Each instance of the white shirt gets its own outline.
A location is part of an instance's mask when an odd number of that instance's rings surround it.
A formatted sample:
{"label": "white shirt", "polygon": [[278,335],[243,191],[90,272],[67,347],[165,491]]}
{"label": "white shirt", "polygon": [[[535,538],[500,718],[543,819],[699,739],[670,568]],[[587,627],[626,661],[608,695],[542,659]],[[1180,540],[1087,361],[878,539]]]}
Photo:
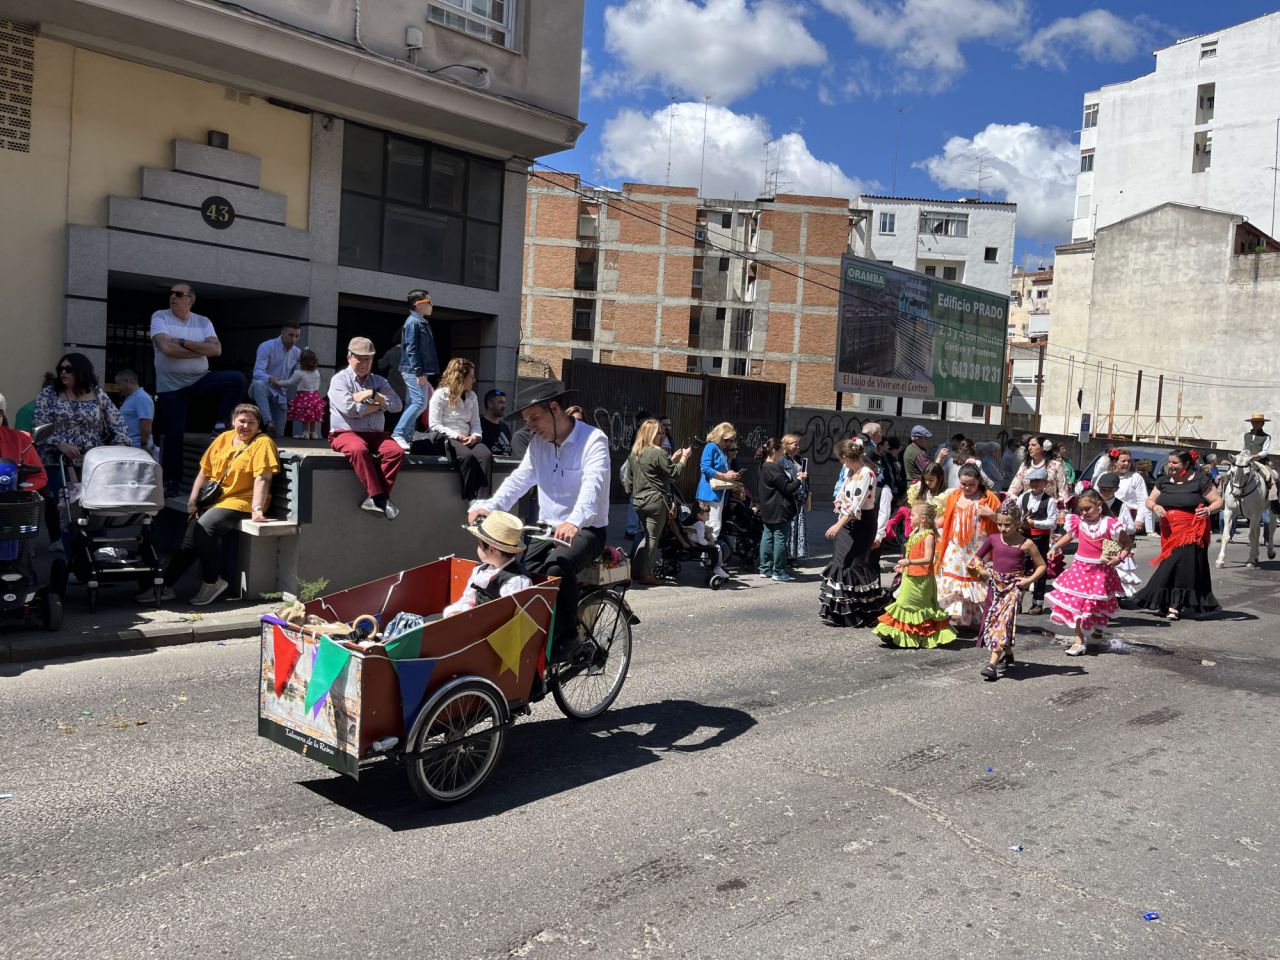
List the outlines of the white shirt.
{"label": "white shirt", "polygon": [[877,531],[875,537],[876,542],[883,542],[887,533],[887,527],[893,511],[893,492],[888,486],[884,486],[880,489],[877,519]]}
{"label": "white shirt", "polygon": [[[515,557],[511,557],[499,566],[481,564],[474,568],[462,595],[459,600],[445,607],[441,617],[448,617],[475,608],[478,604],[477,588],[487,587],[497,574],[511,564]],[[517,592],[533,587],[530,577],[523,575],[517,575],[512,577],[499,588],[499,597],[507,597]]]}
{"label": "white shirt", "polygon": [[1042,499],[1047,499],[1046,517],[1042,520],[1029,519],[1029,523],[1034,529],[1051,531],[1056,528],[1058,513],[1057,500],[1046,493],[1039,495],[1029,491],[1023,494],[1024,512],[1027,518],[1040,509]]}
{"label": "white shirt", "polygon": [[308,371],[298,367],[288,379],[281,381],[282,386],[296,389],[300,392],[319,392],[320,380],[319,370]]}
{"label": "white shirt", "polygon": [[1148,491],[1142,475],[1132,470],[1129,474],[1117,474],[1120,484],[1115,497],[1128,506],[1136,508],[1143,506],[1148,498]]}
{"label": "white shirt", "polygon": [[447,391],[438,388],[432,393],[429,403],[429,427],[453,439],[460,439],[472,435],[482,436],[478,401],[474,391],[467,391],[461,400],[451,401]]}
{"label": "white shirt", "polygon": [[539,520],[553,525],[568,521],[579,527],[607,527],[609,519],[610,463],[608,440],[603,432],[575,419],[573,428],[561,444],[556,445],[534,435],[519,466],[507,478],[492,497],[471,503],[470,510],[509,511],[520,498],[534,486],[538,488]]}
{"label": "white shirt", "polygon": [[[184,358],[167,356],[157,346],[155,350],[156,392],[162,393],[175,391],[195,383],[209,371],[209,365],[207,356]],[[174,339],[181,339],[198,343],[216,335],[213,325],[207,317],[193,313],[184,321],[176,317],[170,309],[154,312],[151,319],[150,336],[153,340],[157,334],[165,334]]]}

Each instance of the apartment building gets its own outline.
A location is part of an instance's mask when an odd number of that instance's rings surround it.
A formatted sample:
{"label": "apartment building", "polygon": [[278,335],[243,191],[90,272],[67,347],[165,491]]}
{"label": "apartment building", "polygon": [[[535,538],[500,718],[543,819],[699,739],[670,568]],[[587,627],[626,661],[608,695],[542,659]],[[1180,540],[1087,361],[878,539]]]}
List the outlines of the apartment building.
{"label": "apartment building", "polygon": [[106,378],[126,364],[150,378],[149,316],[165,306],[167,285],[185,279],[198,290],[197,311],[213,319],[225,347],[221,365],[243,368],[284,319],[297,320],[326,371],[343,362],[347,338],[365,334],[383,351],[397,339],[409,289],[428,286],[434,295],[436,335],[443,357],[459,354],[477,360],[483,381],[512,385],[516,375],[527,159],[570,148],[584,127],[577,118],[584,2],[409,0],[298,2],[294,0],[5,0],[0,28],[0,202],[8,228],[0,236],[0,286],[6,297],[5,340],[24,345],[0,358],[0,377],[12,405],[26,401],[62,350],[86,352]]}
{"label": "apartment building", "polygon": [[787,384],[789,404],[831,407],[835,402],[832,377],[841,256],[849,250],[852,220],[848,200],[786,195],[748,201],[701,198],[693,188],[627,183],[618,191],[585,186],[577,174],[532,174],[526,204],[525,263],[521,355],[535,369],[558,371],[562,360],[573,358],[665,370],[762,379]]}
{"label": "apartment building", "polygon": [[1041,340],[1049,336],[1053,291],[1053,266],[1041,266],[1035,270],[1014,270],[1012,278],[1008,330],[1010,341]]}
{"label": "apartment building", "polygon": [[1169,201],[1241,215],[1273,237],[1277,226],[1277,196],[1274,172],[1280,162],[1280,13],[1274,13],[1213,33],[1188,38],[1156,51],[1154,72],[1130,81],[1106,86],[1084,94],[1072,242],[1092,240],[1096,231]]}

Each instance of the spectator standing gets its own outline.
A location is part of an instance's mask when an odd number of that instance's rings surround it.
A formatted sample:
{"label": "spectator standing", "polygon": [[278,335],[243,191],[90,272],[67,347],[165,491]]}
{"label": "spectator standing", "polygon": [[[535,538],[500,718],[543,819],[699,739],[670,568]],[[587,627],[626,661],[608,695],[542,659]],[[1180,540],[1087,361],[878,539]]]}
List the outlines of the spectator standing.
{"label": "spectator standing", "polygon": [[507,399],[503,390],[491,388],[484,396],[484,409],[481,420],[482,441],[489,449],[494,456],[508,457],[512,455],[512,436],[510,427],[505,418],[507,407]]}
{"label": "spectator standing", "polygon": [[132,445],[139,448],[154,452],[155,446],[152,434],[155,405],[149,394],[141,388],[137,374],[133,370],[123,369],[116,373],[115,384],[124,398],[119,408],[120,413],[126,424]]}
{"label": "spectator standing", "polygon": [[1022,465],[1024,458],[1023,444],[1018,437],[1010,437],[1006,444],[1006,448],[1002,456],[1001,465],[1002,472],[1005,478],[1005,490],[1010,484]]}
{"label": "spectator standing", "polygon": [[902,446],[900,440],[897,436],[890,436],[885,438],[883,446],[883,457],[886,473],[886,480],[894,495],[895,499],[899,499],[905,495],[907,487],[902,460]]}
{"label": "spectator standing", "polygon": [[368,497],[360,505],[364,511],[383,515],[392,521],[400,512],[389,496],[404,458],[404,451],[383,428],[385,412],[399,412],[404,405],[385,379],[371,371],[375,354],[373,342],[366,337],[355,337],[349,343],[347,355],[348,366],[334,375],[328,389],[330,413],[330,447],[348,458]]}
{"label": "spectator standing", "polygon": [[[796,514],[789,526],[787,537],[788,556],[792,561],[804,557],[807,552],[807,527],[809,492],[806,475],[796,495]],[[780,462],[790,479],[796,479],[801,472],[802,463],[799,457],[800,437],[794,434],[787,434],[782,438],[783,456]]]}
{"label": "spectator standing", "polygon": [[918,482],[922,474],[932,461],[923,442],[931,438],[931,432],[921,424],[911,427],[909,444],[904,448],[902,458],[906,483],[908,487]]}
{"label": "spectator standing", "polygon": [[433,311],[432,301],[428,290],[413,290],[407,296],[410,312],[402,328],[399,370],[404,381],[406,396],[403,412],[393,432],[393,440],[404,451],[409,451],[418,418],[427,407],[430,397],[430,389],[427,378],[440,373],[440,367],[429,319]]}
{"label": "spectator standing", "polygon": [[757,459],[762,461],[759,473],[759,513],[764,529],[759,549],[759,575],[780,582],[788,582],[794,579],[789,571],[788,542],[789,527],[797,512],[797,497],[803,490],[808,475],[801,470],[792,478],[781,462],[785,454],[785,444],[782,440],[770,437],[756,452]]}
{"label": "spectator standing", "polygon": [[473,388],[476,380],[476,368],[472,361],[455,357],[449,363],[430,401],[430,430],[444,436],[452,459],[460,475],[463,499],[470,501],[478,497],[488,497],[492,487],[492,453],[484,443],[478,402]]}
{"label": "spectator standing", "polygon": [[668,454],[674,453],[675,448],[671,435],[672,424],[669,417],[661,416],[658,420],[663,432],[662,447]]}
{"label": "spectator standing", "polygon": [[221,356],[222,348],[213,326],[208,318],[194,312],[197,291],[186,281],[173,284],[169,292],[169,308],[152,313],[150,335],[154,346],[159,433],[163,436],[162,461],[167,495],[179,495],[181,486],[183,435],[187,427],[187,410],[190,399],[213,395],[217,402],[214,431],[225,430],[233,408],[246,392],[245,376],[237,371],[209,371],[209,358]]}
{"label": "spectator standing", "polygon": [[999,443],[986,441],[975,444],[974,448],[983,471],[991,481],[994,489],[1001,491],[1006,490],[1012,478],[1012,474],[1005,475],[1001,461],[997,458],[1001,451]]}
{"label": "spectator standing", "polygon": [[249,394],[254,403],[268,420],[265,426],[272,427],[276,439],[283,438],[287,423],[288,390],[286,383],[298,368],[301,354],[300,348],[296,345],[301,333],[300,324],[287,320],[282,326],[278,336],[262,343],[258,346],[249,389]]}
{"label": "spectator standing", "polygon": [[653,574],[661,533],[667,523],[672,504],[672,482],[684,468],[691,454],[691,448],[682,449],[674,456],[669,455],[661,445],[663,433],[659,420],[647,419],[639,425],[629,459],[630,494],[642,521],[643,538],[636,553],[638,571],[635,582],[648,585],[656,585],[661,583]]}

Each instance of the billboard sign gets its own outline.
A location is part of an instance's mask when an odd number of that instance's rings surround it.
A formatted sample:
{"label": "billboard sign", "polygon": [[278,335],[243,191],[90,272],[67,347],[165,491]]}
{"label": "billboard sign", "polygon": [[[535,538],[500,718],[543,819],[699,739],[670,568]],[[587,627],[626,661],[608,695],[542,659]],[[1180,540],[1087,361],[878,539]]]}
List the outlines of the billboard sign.
{"label": "billboard sign", "polygon": [[1003,401],[1009,297],[939,279],[931,276],[847,255],[843,258],[838,320],[835,384],[836,391],[876,393],[926,399],[949,400],[999,406]]}

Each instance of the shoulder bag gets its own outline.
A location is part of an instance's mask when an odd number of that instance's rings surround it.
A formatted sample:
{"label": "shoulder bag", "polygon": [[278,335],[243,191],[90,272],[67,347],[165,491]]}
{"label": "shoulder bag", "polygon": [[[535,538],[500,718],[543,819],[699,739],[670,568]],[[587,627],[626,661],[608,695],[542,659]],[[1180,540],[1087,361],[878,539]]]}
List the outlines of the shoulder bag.
{"label": "shoulder bag", "polygon": [[234,452],[227,462],[221,477],[217,480],[209,480],[201,487],[196,499],[196,507],[200,510],[210,509],[223,497],[223,483],[236,457],[245,452],[258,439],[256,437],[238,450]]}

